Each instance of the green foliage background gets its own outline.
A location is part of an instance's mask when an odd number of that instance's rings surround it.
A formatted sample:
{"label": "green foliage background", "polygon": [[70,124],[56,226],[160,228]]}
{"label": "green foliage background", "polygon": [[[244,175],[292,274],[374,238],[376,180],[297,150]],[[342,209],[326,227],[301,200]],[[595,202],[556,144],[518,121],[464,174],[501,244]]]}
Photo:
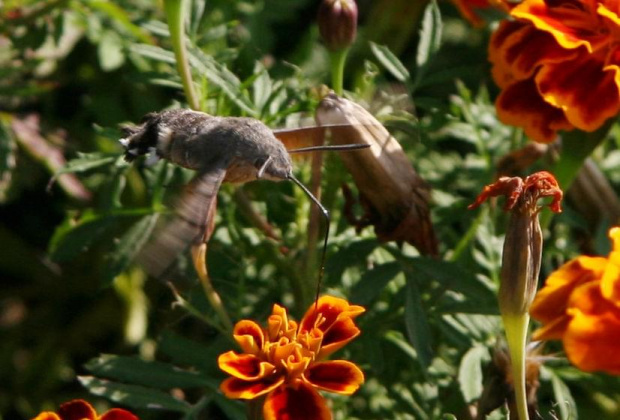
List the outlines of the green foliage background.
{"label": "green foliage background", "polygon": [[[182,299],[166,285],[150,280],[132,260],[191,173],[162,162],[153,167],[126,164],[121,157],[119,123],[137,122],[146,113],[185,103],[161,4],[150,1],[7,1],[0,9],[0,202],[0,419],[29,418],[72,398],[87,398],[102,410],[111,405],[128,407],[147,419],[185,418],[244,419],[243,404],[225,399],[216,389],[224,375],[216,368],[216,355],[233,347],[205,300],[187,261],[181,261],[178,289]],[[433,186],[432,214],[442,257],[437,261],[420,256],[411,245],[379,244],[370,227],[357,234],[342,217],[341,182],[353,183],[336,156],[327,156],[323,176],[323,200],[334,216],[323,293],[344,297],[368,309],[359,322],[363,334],[339,354],[361,366],[368,381],[353,397],[330,397],[335,419],[471,419],[469,406],[480,397],[491,356],[502,340],[496,298],[505,217],[497,207],[469,213],[466,208],[483,186],[494,179],[498,159],[528,142],[520,131],[498,123],[492,101],[497,92],[490,78],[486,52],[490,29],[472,29],[448,2],[360,1],[359,35],[348,59],[345,84],[351,98],[371,109],[398,137],[417,171]],[[319,2],[307,0],[211,1],[191,1],[188,31],[192,67],[204,110],[216,115],[253,116],[274,127],[295,126],[313,115],[320,85],[330,81],[328,54],[319,39],[315,18]],[[307,250],[306,228],[311,203],[292,184],[258,182],[235,188],[225,185],[219,194],[217,228],[209,247],[209,268],[215,286],[234,320],[250,318],[263,323],[273,303],[284,303],[298,319],[305,309],[294,298],[294,284],[315,285],[316,267],[303,267]],[[620,383],[617,378],[580,373],[560,357],[545,363],[538,398],[542,418],[617,418],[620,414]],[[546,238],[542,278],[561,263],[580,253],[607,254],[609,219],[590,219],[567,203],[565,213],[555,218]],[[620,181],[616,135],[592,157],[617,192]],[[282,238],[278,243],[252,225],[244,198],[271,223]],[[309,166],[301,163],[296,171],[308,183]],[[527,174],[545,166],[542,161],[527,169]],[[490,418],[506,418],[501,407]],[[547,353],[562,350],[549,344]]]}

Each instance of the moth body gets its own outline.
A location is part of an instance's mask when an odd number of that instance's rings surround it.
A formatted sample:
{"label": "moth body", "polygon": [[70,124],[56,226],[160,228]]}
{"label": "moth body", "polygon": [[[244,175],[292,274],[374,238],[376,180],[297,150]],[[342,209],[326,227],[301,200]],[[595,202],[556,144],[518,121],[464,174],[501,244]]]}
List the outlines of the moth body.
{"label": "moth body", "polygon": [[224,165],[226,169],[225,182],[242,183],[260,178],[276,181],[288,179],[292,173],[292,163],[289,155],[284,146],[267,126],[257,119],[238,117],[218,117],[191,110],[170,110],[157,113],[147,114],[139,126],[124,128],[125,138],[120,140],[126,150],[125,157],[129,162],[141,155],[150,154],[149,160],[153,161],[154,156],[168,160],[183,167],[203,172],[207,172],[216,167]]}

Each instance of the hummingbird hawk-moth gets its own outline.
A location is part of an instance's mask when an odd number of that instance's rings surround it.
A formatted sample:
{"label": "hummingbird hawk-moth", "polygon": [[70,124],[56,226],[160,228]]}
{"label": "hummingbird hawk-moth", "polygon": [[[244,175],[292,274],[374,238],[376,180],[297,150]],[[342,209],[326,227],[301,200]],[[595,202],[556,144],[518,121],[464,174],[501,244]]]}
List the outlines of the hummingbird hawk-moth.
{"label": "hummingbird hawk-moth", "polygon": [[313,146],[287,150],[285,144],[296,138],[315,137],[326,128],[319,126],[273,131],[258,119],[242,117],[219,117],[196,111],[184,109],[179,109],[147,114],[139,125],[123,127],[124,138],[119,140],[125,149],[125,159],[130,162],[143,155],[147,155],[147,163],[154,163],[161,158],[181,166],[198,172],[177,204],[175,217],[163,230],[144,254],[145,265],[150,274],[160,278],[171,265],[175,258],[189,245],[208,241],[212,232],[217,193],[222,182],[243,183],[259,179],[275,181],[290,180],[299,186],[320,209],[327,222],[322,259],[324,264],[325,250],[329,228],[329,212],[293,174],[293,167],[290,154],[324,150],[349,150],[369,147],[365,145]]}

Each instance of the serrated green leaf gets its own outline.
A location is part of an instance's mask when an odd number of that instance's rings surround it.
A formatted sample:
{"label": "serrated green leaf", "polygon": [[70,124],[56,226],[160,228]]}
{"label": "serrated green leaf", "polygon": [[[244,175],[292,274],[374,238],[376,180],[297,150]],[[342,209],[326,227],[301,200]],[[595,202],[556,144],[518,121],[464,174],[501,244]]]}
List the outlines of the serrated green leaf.
{"label": "serrated green leaf", "polygon": [[212,57],[206,54],[201,50],[194,48],[190,48],[189,61],[191,65],[197,72],[205,77],[216,86],[219,87],[226,96],[241,109],[252,116],[257,116],[258,114],[254,106],[241,90],[241,83],[237,76],[229,70],[223,65],[219,63]]}
{"label": "serrated green leaf", "polygon": [[426,312],[423,307],[419,289],[416,281],[409,275],[407,279],[407,285],[405,289],[406,294],[405,299],[405,312],[404,316],[406,332],[409,340],[415,349],[420,363],[425,370],[430,366],[433,357],[432,340]]}
{"label": "serrated green leaf", "polygon": [[185,413],[188,412],[191,407],[188,403],[177,399],[167,393],[154,389],[136,385],[124,384],[97,378],[90,376],[77,376],[80,383],[94,395],[107,398],[114,402],[138,409],[145,409],[166,410]]}
{"label": "serrated green leaf", "polygon": [[391,52],[387,46],[380,45],[370,42],[371,51],[372,51],[375,57],[385,69],[389,71],[395,78],[401,82],[408,82],[410,79],[410,73],[398,58]]}
{"label": "serrated green leaf", "polygon": [[351,290],[350,301],[365,306],[369,304],[378,296],[388,283],[396,277],[403,270],[399,262],[389,262],[375,267],[363,273],[361,278]]}
{"label": "serrated green leaf", "polygon": [[425,9],[422,21],[420,33],[420,39],[417,50],[416,62],[418,69],[416,76],[416,82],[422,79],[425,69],[432,58],[440,48],[441,42],[442,23],[440,11],[436,1],[432,0]]}
{"label": "serrated green leaf", "polygon": [[159,216],[158,212],[150,215],[145,216],[131,227],[118,241],[118,246],[108,255],[106,267],[103,276],[103,280],[106,284],[110,282],[119,274],[124,271],[135,258],[142,248],[150,236],[155,226]]}
{"label": "serrated green leaf", "polygon": [[483,380],[482,363],[489,359],[488,349],[481,346],[475,346],[467,351],[461,360],[458,375],[458,383],[466,403],[469,403],[477,399],[481,396],[483,389]]}
{"label": "serrated green leaf", "polygon": [[200,373],[184,370],[167,363],[152,361],[148,361],[135,357],[108,355],[103,355],[87,362],[85,368],[95,376],[131,384],[166,390],[174,388],[186,388],[207,387],[216,390],[220,383]]}

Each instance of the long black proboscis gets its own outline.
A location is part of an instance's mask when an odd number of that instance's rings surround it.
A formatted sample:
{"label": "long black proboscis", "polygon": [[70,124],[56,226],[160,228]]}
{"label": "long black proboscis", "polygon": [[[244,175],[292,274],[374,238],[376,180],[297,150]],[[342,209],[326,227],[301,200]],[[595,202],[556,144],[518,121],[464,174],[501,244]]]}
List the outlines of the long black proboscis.
{"label": "long black proboscis", "polygon": [[326,250],[330,227],[330,216],[328,211],[303,183],[302,183],[291,174],[287,177],[301,188],[304,192],[314,203],[320,209],[324,216],[326,221],[326,226],[323,247],[321,257],[321,264],[320,268],[315,299],[315,305],[318,304],[318,301],[325,269]]}
{"label": "long black proboscis", "polygon": [[289,154],[296,153],[302,153],[318,151],[344,151],[364,149],[371,146],[368,144],[349,144],[345,145],[327,145],[313,146],[295,149],[289,150],[288,151]]}

